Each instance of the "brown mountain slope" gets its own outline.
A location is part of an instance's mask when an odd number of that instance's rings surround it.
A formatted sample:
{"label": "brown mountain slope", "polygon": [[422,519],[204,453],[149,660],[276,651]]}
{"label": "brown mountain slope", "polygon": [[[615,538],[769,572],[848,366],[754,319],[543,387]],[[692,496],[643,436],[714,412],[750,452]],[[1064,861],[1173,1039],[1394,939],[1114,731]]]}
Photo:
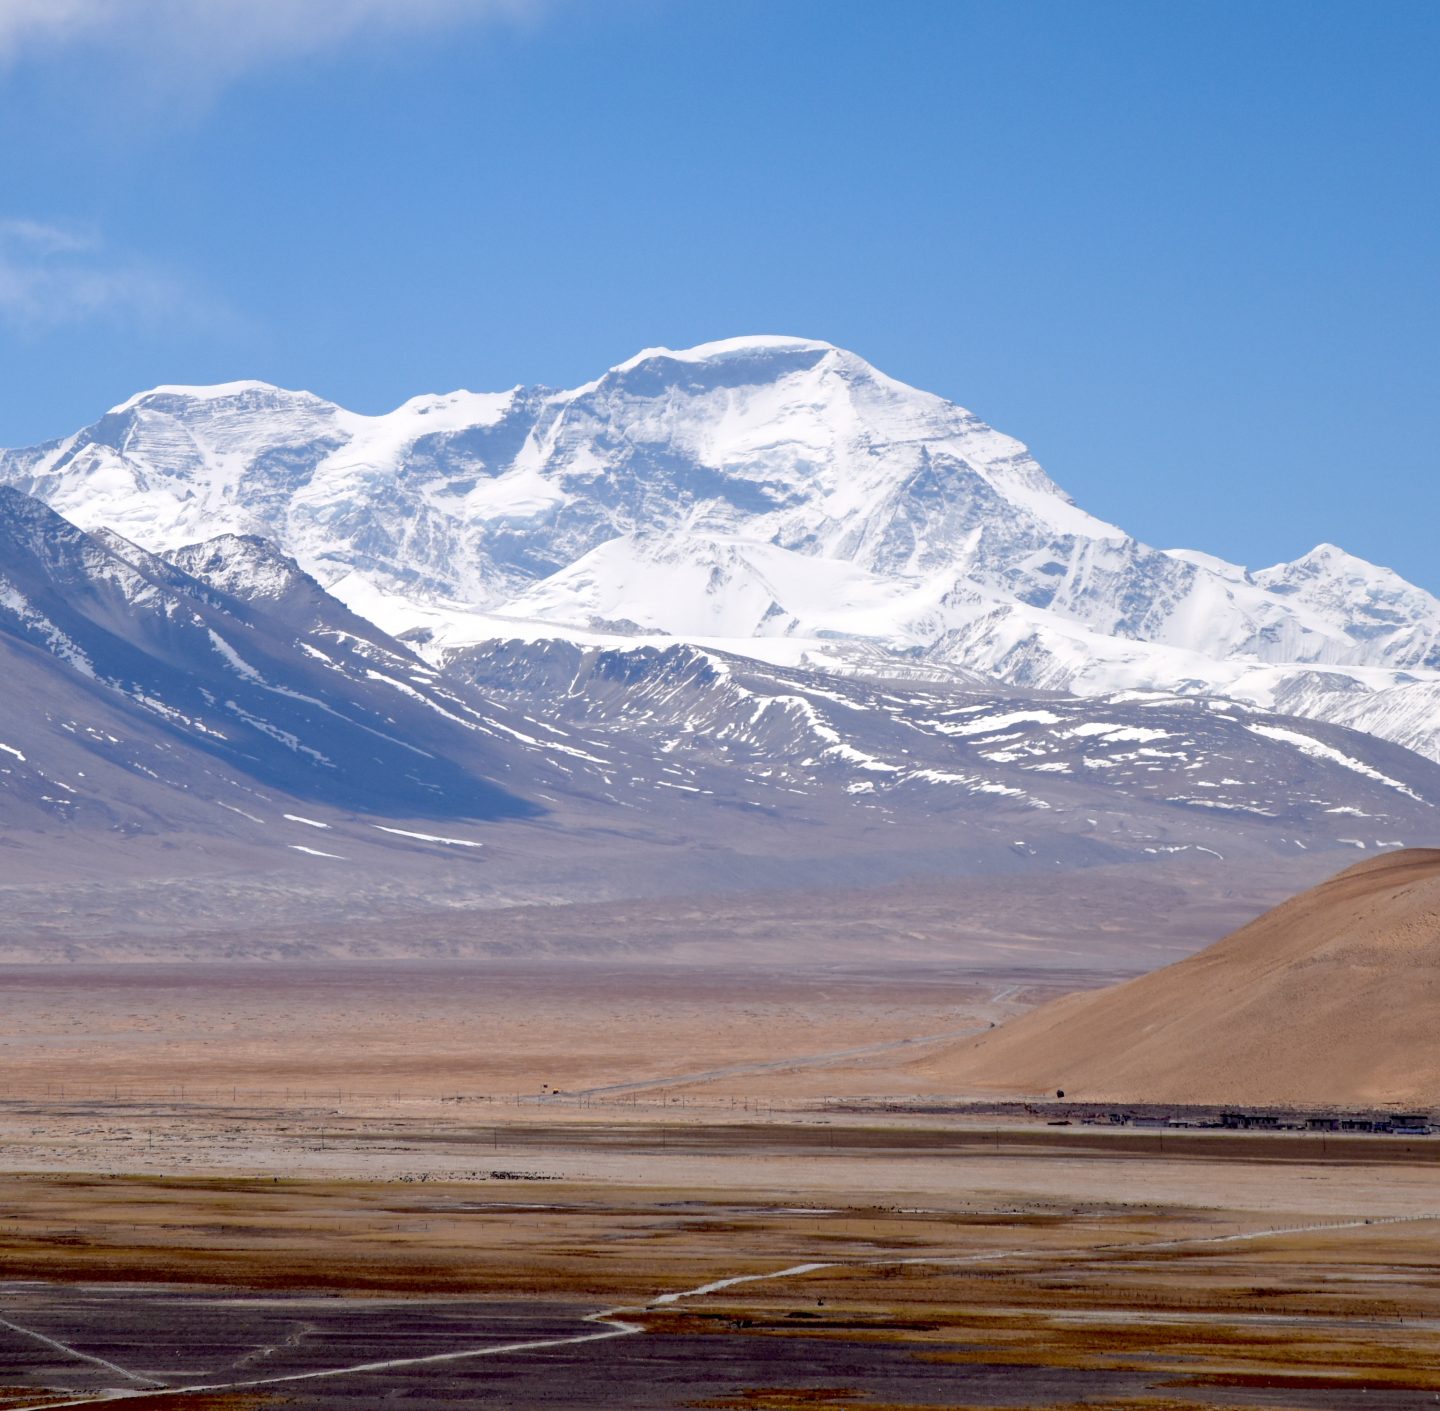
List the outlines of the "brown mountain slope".
{"label": "brown mountain slope", "polygon": [[1070,1098],[1250,1105],[1394,1103],[1440,1106],[1440,850],[1408,849],[1361,863],[1286,902],[1193,957],[1110,989],[1070,995],[914,1065],[948,1091],[1050,1094],[1062,1088]]}

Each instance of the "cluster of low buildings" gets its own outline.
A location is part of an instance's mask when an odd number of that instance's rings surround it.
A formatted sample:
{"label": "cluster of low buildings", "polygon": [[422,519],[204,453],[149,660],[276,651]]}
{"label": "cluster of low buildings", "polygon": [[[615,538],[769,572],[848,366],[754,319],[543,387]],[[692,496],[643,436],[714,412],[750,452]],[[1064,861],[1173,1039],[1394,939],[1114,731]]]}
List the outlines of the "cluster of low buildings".
{"label": "cluster of low buildings", "polygon": [[1303,1132],[1424,1136],[1435,1134],[1440,1128],[1431,1114],[1392,1112],[1344,1114],[1289,1113],[1254,1110],[1231,1110],[1183,1116],[1145,1111],[1112,1110],[1104,1113],[1086,1114],[1079,1119],[1083,1125],[1108,1125],[1155,1129],[1217,1129],[1239,1131]]}

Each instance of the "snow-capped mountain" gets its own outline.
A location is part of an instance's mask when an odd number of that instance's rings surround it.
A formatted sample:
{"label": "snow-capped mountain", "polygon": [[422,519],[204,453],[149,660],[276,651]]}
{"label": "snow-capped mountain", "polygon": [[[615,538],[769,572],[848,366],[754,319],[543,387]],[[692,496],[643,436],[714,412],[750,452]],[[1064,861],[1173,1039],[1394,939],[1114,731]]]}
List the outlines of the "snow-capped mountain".
{"label": "snow-capped mountain", "polygon": [[[313,396],[253,383],[144,392],[65,440],[0,455],[0,477],[88,528],[105,527],[162,554],[223,531],[271,538],[327,588],[390,633],[408,633],[434,663],[465,644],[515,636],[622,641],[635,648],[668,636],[785,663],[848,671],[888,657],[912,668],[976,673],[1017,685],[1101,695],[1131,689],[1209,693],[1356,723],[1421,749],[1436,747],[1409,693],[1440,686],[1440,602],[1397,576],[1325,545],[1295,562],[1253,573],[1201,553],[1151,548],[1087,514],[1050,480],[1023,446],[954,404],[890,379],[853,354],[815,340],[757,337],[640,354],[580,388],[419,397],[386,416],[359,416]],[[1356,693],[1384,692],[1371,709],[1357,709]]]}
{"label": "snow-capped mountain", "polygon": [[[246,955],[268,925],[273,954],[308,954],[318,924],[349,946],[352,926],[367,927],[369,953],[402,953],[491,932],[474,920],[517,905],[782,889],[801,894],[919,879],[1015,876],[1028,897],[1099,867],[1160,872],[1147,897],[1172,908],[1222,875],[1264,895],[1277,876],[1317,876],[1340,853],[1426,840],[1440,808],[1440,766],[1365,734],[1180,696],[1140,692],[1087,700],[972,678],[898,679],[774,664],[676,642],[618,650],[547,639],[494,641],[453,651],[438,669],[343,605],[264,539],[230,533],[159,556],[106,529],[86,534],[34,498],[0,487],[0,667],[6,683],[0,733],[0,952],[83,954],[97,932],[125,954],[151,955],[154,936],[204,934],[194,953],[213,954],[218,933]],[[1094,930],[1106,947],[1114,932],[1110,898],[1090,891]]]}

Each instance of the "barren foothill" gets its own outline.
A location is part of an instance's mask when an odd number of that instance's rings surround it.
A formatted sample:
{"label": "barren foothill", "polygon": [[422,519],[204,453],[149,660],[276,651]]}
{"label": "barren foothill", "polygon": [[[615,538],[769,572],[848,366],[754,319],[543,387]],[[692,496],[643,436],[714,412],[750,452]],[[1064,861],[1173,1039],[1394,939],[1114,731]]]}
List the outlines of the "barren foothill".
{"label": "barren foothill", "polygon": [[964,1039],[917,1057],[913,1071],[918,1087],[951,1091],[1045,1093],[1061,1088],[1078,1100],[1267,1105],[1396,1104],[1428,1110],[1440,1103],[1440,1042],[1436,1041],[1435,1016],[1440,1007],[1440,849],[1407,849],[1365,861],[1287,901],[1202,952],[1112,989],[1065,997],[984,1035]]}

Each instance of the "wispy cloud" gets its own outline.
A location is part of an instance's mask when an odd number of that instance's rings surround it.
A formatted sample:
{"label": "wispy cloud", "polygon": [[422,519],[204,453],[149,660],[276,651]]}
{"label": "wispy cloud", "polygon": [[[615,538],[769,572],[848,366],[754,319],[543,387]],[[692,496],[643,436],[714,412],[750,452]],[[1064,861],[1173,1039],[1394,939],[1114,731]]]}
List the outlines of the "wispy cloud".
{"label": "wispy cloud", "polygon": [[36,254],[51,255],[59,253],[72,254],[94,249],[98,242],[93,235],[74,229],[28,219],[0,217],[0,249],[7,244],[27,247]]}
{"label": "wispy cloud", "polygon": [[181,279],[149,264],[111,251],[95,232],[23,218],[0,218],[0,320],[13,328],[32,331],[105,319],[147,325],[165,322],[210,322],[228,315]]}
{"label": "wispy cloud", "polygon": [[145,59],[147,65],[173,68],[177,59],[190,82],[223,82],[272,61],[324,53],[355,42],[409,36],[491,20],[528,18],[546,5],[546,0],[0,0],[0,61],[15,61],[77,47],[122,50]]}

